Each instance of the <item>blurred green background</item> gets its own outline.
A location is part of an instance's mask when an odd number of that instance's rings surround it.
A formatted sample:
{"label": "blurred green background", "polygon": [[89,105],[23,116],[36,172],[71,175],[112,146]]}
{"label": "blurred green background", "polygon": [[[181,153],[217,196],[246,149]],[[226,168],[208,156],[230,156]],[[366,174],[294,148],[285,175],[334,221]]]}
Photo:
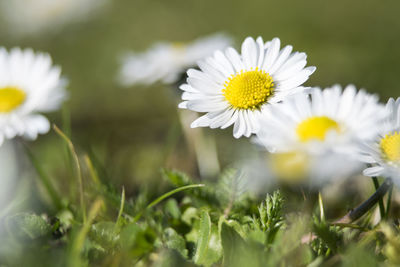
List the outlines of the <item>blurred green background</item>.
{"label": "blurred green background", "polygon": [[[306,85],[326,87],[336,83],[344,85],[352,83],[369,91],[379,93],[383,102],[390,96],[399,97],[400,90],[398,86],[400,50],[400,19],[398,14],[400,2],[396,0],[378,1],[369,0],[347,1],[343,0],[331,1],[290,1],[286,0],[274,1],[259,0],[253,1],[234,0],[224,1],[202,0],[119,0],[111,2],[85,21],[70,24],[51,32],[24,36],[13,34],[13,29],[2,23],[0,30],[2,45],[8,48],[19,46],[49,52],[70,82],[69,86],[70,98],[64,109],[66,117],[70,116],[73,141],[81,151],[93,151],[117,186],[124,184],[128,192],[134,190],[136,185],[145,181],[159,180],[159,168],[164,167],[174,167],[198,176],[192,157],[187,157],[187,149],[178,124],[176,90],[160,84],[148,87],[139,86],[128,88],[119,87],[116,79],[119,69],[121,56],[128,50],[142,51],[157,41],[188,41],[217,32],[224,32],[234,37],[237,49],[246,36],[262,36],[266,41],[279,36],[283,45],[292,44],[295,50],[307,52],[309,65],[317,66],[317,70]],[[49,173],[59,177],[67,177],[62,142],[53,132],[32,143],[36,155]],[[224,131],[205,129],[207,135],[216,136],[219,157],[223,166],[229,165],[234,160],[245,156],[250,147],[246,139],[238,141],[234,140],[230,129]],[[63,125],[61,112],[50,116],[56,124]]]}

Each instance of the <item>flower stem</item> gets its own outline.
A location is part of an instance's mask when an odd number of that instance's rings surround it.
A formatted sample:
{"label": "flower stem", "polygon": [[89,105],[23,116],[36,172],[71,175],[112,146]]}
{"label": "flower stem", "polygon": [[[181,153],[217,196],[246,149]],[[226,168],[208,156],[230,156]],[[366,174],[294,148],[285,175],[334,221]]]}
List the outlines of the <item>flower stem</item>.
{"label": "flower stem", "polygon": [[350,223],[358,219],[364,215],[367,212],[376,204],[380,201],[393,185],[393,183],[392,179],[388,178],[379,186],[379,187],[373,195],[360,205],[354,209],[353,209],[347,214],[343,217],[335,222],[333,223]]}
{"label": "flower stem", "polygon": [[[380,216],[381,220],[385,218],[385,209],[383,201],[383,198],[380,198],[378,203],[379,205]],[[372,177],[373,182],[375,187],[375,190],[378,190],[380,185],[379,184],[378,178],[376,177]]]}
{"label": "flower stem", "polygon": [[385,219],[387,219],[389,215],[391,205],[391,201],[393,190],[393,184],[389,190],[387,201],[386,208]]}

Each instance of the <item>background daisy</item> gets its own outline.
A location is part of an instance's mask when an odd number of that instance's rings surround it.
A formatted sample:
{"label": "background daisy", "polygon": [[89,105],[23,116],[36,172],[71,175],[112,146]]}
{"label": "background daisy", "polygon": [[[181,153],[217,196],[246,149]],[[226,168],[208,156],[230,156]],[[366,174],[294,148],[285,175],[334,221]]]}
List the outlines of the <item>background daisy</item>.
{"label": "background daisy", "polygon": [[376,126],[384,118],[386,113],[383,106],[378,103],[378,97],[367,93],[363,90],[357,91],[353,85],[348,86],[343,90],[338,84],[332,87],[322,90],[318,88],[314,88],[310,96],[306,94],[300,94],[280,104],[273,107],[265,113],[262,119],[262,126],[256,141],[264,146],[270,151],[278,151],[302,150],[317,154],[329,151],[346,152],[350,152],[354,147],[354,141],[361,140],[370,140],[377,135]]}
{"label": "background daisy", "polygon": [[13,33],[22,35],[25,34],[36,34],[49,31],[56,30],[67,24],[87,19],[93,12],[106,3],[107,0],[24,0],[0,0],[0,11],[4,17],[6,22],[9,26]]}
{"label": "background daisy", "polygon": [[121,67],[119,80],[123,85],[128,86],[135,84],[151,84],[160,81],[168,84],[176,82],[180,79],[186,69],[195,65],[196,61],[210,55],[217,49],[224,49],[232,43],[232,39],[228,36],[224,34],[216,34],[209,36],[200,38],[189,43],[180,43],[164,42],[156,43],[145,52],[141,53],[132,53],[125,56]]}
{"label": "background daisy", "polygon": [[297,186],[301,185],[310,187],[319,188],[334,180],[336,184],[358,173],[362,170],[363,164],[356,160],[337,153],[326,153],[322,155],[314,155],[301,151],[286,151],[288,152],[276,153],[262,152],[252,156],[247,159],[241,164],[240,168],[244,173],[248,183],[247,184],[249,189],[257,193],[264,193],[269,191],[278,184],[285,184],[291,186]]}
{"label": "background daisy", "polygon": [[365,142],[360,145],[360,159],[364,162],[375,165],[364,170],[364,175],[374,177],[383,176],[393,178],[397,185],[400,185],[400,98],[395,99],[390,98],[386,105],[386,109],[388,116],[384,123],[375,126],[379,131],[379,135],[371,142]]}
{"label": "background daisy", "polygon": [[275,104],[289,96],[304,90],[301,86],[315,70],[315,67],[306,67],[306,53],[292,52],[291,45],[280,49],[280,40],[276,38],[265,44],[260,36],[256,41],[249,36],[242,44],[241,55],[234,49],[230,47],[223,52],[219,51],[214,52],[214,55],[203,60],[198,63],[201,70],[189,69],[187,73],[188,77],[187,82],[180,87],[184,92],[182,96],[183,101],[178,107],[185,108],[195,111],[208,113],[191,123],[191,127],[227,128],[234,123],[233,135],[236,139],[242,136],[248,137],[259,130],[260,126],[258,121],[259,117],[265,110],[268,104]]}
{"label": "background daisy", "polygon": [[52,66],[52,62],[51,57],[47,54],[39,53],[35,53],[30,49],[23,50],[15,48],[8,52],[4,48],[0,48],[0,144],[6,139],[10,139],[19,136],[23,136],[29,139],[36,139],[37,135],[47,133],[50,128],[50,124],[46,117],[38,113],[43,112],[48,112],[58,109],[61,104],[65,99],[66,95],[65,87],[66,81],[60,78],[61,70],[58,66]]}

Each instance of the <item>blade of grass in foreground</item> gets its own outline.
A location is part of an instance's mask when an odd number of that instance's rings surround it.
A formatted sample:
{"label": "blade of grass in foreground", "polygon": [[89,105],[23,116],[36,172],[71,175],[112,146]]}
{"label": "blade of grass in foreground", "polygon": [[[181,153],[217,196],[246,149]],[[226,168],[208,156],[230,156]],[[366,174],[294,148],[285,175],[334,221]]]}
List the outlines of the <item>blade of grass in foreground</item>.
{"label": "blade of grass in foreground", "polygon": [[[166,193],[156,199],[149,204],[145,209],[146,210],[151,208],[172,195],[185,190],[195,188],[203,187],[206,185],[202,184],[195,184],[193,185],[189,185],[180,187]],[[142,211],[136,215],[133,221],[136,222],[140,219],[144,211]]]}
{"label": "blade of grass in foreground", "polygon": [[51,199],[53,204],[57,209],[61,209],[62,207],[62,202],[60,198],[58,193],[51,182],[51,180],[42,168],[38,161],[31,151],[29,149],[26,145],[25,150],[34,168],[35,168],[39,178],[49,195]]}
{"label": "blade of grass in foreground", "polygon": [[80,164],[79,159],[76,152],[73,144],[69,138],[55,125],[53,125],[53,128],[58,135],[65,140],[66,144],[67,143],[76,165],[76,174],[78,179],[80,195],[80,202],[83,220],[84,224],[86,221],[86,210],[84,200],[84,194],[82,177]]}
{"label": "blade of grass in foreground", "polygon": [[69,262],[68,266],[74,267],[77,266],[82,266],[81,257],[81,253],[84,246],[85,239],[87,235],[94,220],[95,219],[104,203],[102,199],[98,198],[91,207],[88,216],[88,218],[84,223],[82,227],[73,240],[70,252]]}

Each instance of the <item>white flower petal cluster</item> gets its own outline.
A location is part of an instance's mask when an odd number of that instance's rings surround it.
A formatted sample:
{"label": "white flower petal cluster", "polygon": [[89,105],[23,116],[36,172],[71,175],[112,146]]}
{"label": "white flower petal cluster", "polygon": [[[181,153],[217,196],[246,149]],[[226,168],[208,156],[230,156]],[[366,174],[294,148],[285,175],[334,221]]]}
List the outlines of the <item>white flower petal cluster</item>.
{"label": "white flower petal cluster", "polygon": [[225,48],[231,44],[232,40],[229,36],[222,34],[216,34],[197,39],[190,43],[179,43],[161,42],[154,45],[145,52],[141,53],[130,53],[123,58],[123,63],[120,71],[119,78],[120,83],[126,86],[130,86],[136,84],[143,84],[148,85],[159,81],[163,83],[170,84],[178,81],[187,68],[194,66],[198,60],[210,55],[216,50]]}
{"label": "white flower petal cluster", "polygon": [[374,126],[378,129],[379,133],[373,141],[360,143],[360,153],[359,157],[363,162],[374,165],[364,170],[364,175],[374,177],[380,176],[392,178],[397,185],[400,185],[400,98],[395,99],[391,98],[386,105],[386,110],[388,115],[384,123]]}
{"label": "white flower petal cluster", "polygon": [[68,24],[87,19],[92,13],[105,4],[107,0],[10,0],[0,0],[0,12],[3,16],[10,29],[12,29],[12,33],[21,35],[28,34],[36,34],[56,30],[67,24]]}
{"label": "white flower petal cluster", "polygon": [[382,122],[386,115],[386,113],[383,105],[379,103],[377,96],[366,93],[364,90],[358,90],[352,85],[348,85],[343,91],[340,85],[335,85],[330,88],[325,89],[313,88],[310,95],[304,94],[297,95],[281,103],[270,108],[261,119],[262,128],[257,134],[257,142],[263,145],[270,151],[276,151],[281,152],[295,150],[305,150],[312,154],[330,153],[334,152],[343,153],[347,152],[349,153],[354,152],[354,144],[358,141],[363,141],[372,140],[377,134],[377,130],[376,125]]}
{"label": "white flower petal cluster", "polygon": [[255,40],[249,37],[243,42],[240,55],[232,46],[223,51],[217,50],[213,55],[198,63],[200,70],[189,69],[187,73],[188,77],[186,84],[181,85],[180,89],[184,91],[182,95],[183,102],[178,107],[200,112],[207,113],[192,123],[191,127],[227,128],[234,123],[233,134],[236,139],[242,136],[248,137],[260,129],[259,117],[268,109],[269,105],[273,105],[296,93],[302,92],[306,89],[301,86],[315,70],[315,67],[306,67],[306,53],[292,52],[292,46],[286,46],[281,49],[280,40],[276,38],[266,44],[260,36]]}
{"label": "white flower petal cluster", "polygon": [[50,124],[46,117],[39,113],[57,110],[66,98],[66,94],[65,87],[67,83],[66,80],[61,78],[61,70],[58,66],[53,66],[51,57],[47,54],[41,53],[35,53],[30,49],[21,50],[17,47],[8,52],[5,48],[0,48],[0,145],[6,139],[11,139],[17,136],[22,136],[29,139],[36,139],[38,134],[43,134],[48,132],[50,128]]}

